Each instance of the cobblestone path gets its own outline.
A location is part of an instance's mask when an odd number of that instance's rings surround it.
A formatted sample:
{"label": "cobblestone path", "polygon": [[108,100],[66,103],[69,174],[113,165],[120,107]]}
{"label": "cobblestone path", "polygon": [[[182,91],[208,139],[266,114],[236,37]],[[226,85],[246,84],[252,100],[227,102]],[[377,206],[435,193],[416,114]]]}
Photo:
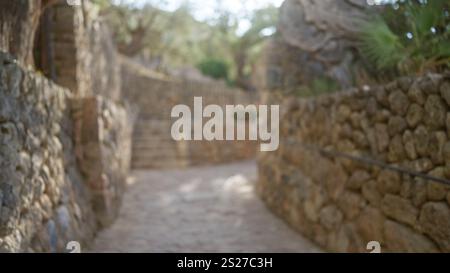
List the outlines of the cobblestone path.
{"label": "cobblestone path", "polygon": [[93,251],[100,252],[319,252],[318,248],[295,232],[269,212],[253,191],[253,186],[256,176],[256,165],[253,161],[219,166],[193,168],[185,170],[147,171],[137,171],[133,173],[135,180],[126,193],[123,206],[119,218],[112,227],[101,232],[94,243]]}

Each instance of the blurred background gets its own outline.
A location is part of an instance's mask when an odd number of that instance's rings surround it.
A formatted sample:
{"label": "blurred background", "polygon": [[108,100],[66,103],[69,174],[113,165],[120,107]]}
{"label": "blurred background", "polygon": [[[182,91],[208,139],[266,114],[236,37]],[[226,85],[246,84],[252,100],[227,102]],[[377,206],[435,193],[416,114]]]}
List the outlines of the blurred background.
{"label": "blurred background", "polygon": [[[448,68],[449,56],[449,17],[446,0],[429,1],[346,1],[334,4],[326,1],[322,4],[311,2],[298,9],[293,1],[286,1],[280,12],[282,0],[245,1],[183,1],[179,0],[153,1],[120,1],[96,0],[102,14],[110,25],[120,53],[133,58],[155,70],[173,73],[185,73],[199,71],[204,75],[225,81],[230,85],[254,91],[257,84],[250,79],[255,74],[264,49],[271,40],[286,40],[288,45],[315,52],[326,39],[334,39],[338,45],[327,45],[334,48],[323,49],[322,59],[315,66],[326,65],[334,62],[359,63],[358,67],[349,69],[343,63],[339,69],[346,69],[350,71],[323,73],[298,87],[300,93],[317,93],[335,90],[341,85],[347,86],[368,81],[385,82],[402,75],[421,74],[431,71],[438,72]],[[345,76],[338,73],[356,74],[360,77]],[[336,55],[330,56],[333,49]],[[297,63],[303,65],[300,58]]]}
{"label": "blurred background", "polygon": [[[146,0],[0,0],[0,252],[65,252],[87,250],[98,252],[339,252],[450,252],[450,0]],[[279,146],[274,152],[260,152],[257,141],[176,141],[171,137],[172,107],[183,103],[193,109],[193,97],[203,97],[203,105],[280,105]]]}

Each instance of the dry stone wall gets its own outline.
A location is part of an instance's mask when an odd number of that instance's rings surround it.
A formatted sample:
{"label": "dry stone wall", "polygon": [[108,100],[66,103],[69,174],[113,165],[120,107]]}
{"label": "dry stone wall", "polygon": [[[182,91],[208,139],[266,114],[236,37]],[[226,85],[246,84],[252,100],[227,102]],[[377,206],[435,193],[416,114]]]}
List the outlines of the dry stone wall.
{"label": "dry stone wall", "polygon": [[91,86],[92,82],[89,72],[92,55],[89,50],[89,38],[87,28],[87,20],[85,20],[83,11],[81,7],[67,5],[66,1],[59,1],[47,10],[49,21],[48,27],[44,30],[50,38],[44,43],[48,43],[51,48],[51,55],[48,62],[52,64],[55,75],[53,79],[56,83],[69,89],[78,97],[86,96],[92,94]]}
{"label": "dry stone wall", "polygon": [[120,207],[130,166],[131,144],[131,138],[133,121],[123,106],[115,104],[111,101],[101,97],[87,97],[87,98],[71,100],[76,129],[74,135],[78,165],[87,185],[90,190],[93,209],[96,214],[98,224],[102,227],[108,226],[116,217]]}
{"label": "dry stone wall", "polygon": [[[257,143],[249,141],[188,141],[176,142],[171,139],[171,122],[176,120],[171,118],[172,107],[179,104],[184,104],[193,109],[194,97],[202,97],[204,106],[211,104],[215,104],[220,106],[242,104],[242,105],[255,104],[259,101],[256,94],[247,93],[215,83],[207,83],[173,79],[148,70],[141,66],[129,60],[122,57],[122,84],[123,96],[139,110],[138,119],[136,125],[134,143],[133,164],[135,168],[158,167],[180,167],[203,164],[220,163],[253,158],[256,154]],[[165,155],[161,155],[161,151],[168,151]]]}
{"label": "dry stone wall", "polygon": [[67,243],[74,240],[80,242],[84,248],[89,245],[97,229],[110,223],[118,211],[127,176],[130,150],[131,126],[126,113],[123,107],[101,98],[86,98],[81,108],[71,92],[38,75],[19,66],[10,54],[0,53],[0,243],[0,251],[12,252],[21,251],[64,251]]}
{"label": "dry stone wall", "polygon": [[[132,125],[133,121],[127,107],[120,102],[120,81],[119,66],[114,63],[115,53],[107,32],[88,10],[88,1],[82,1],[82,6],[71,6],[61,0],[46,8],[44,13],[39,12],[41,1],[21,0],[0,4],[0,187],[0,252],[63,252],[70,241],[78,241],[84,251],[92,241],[98,229],[109,225],[118,213],[129,169]],[[31,61],[33,54],[43,54],[36,57],[41,58],[41,72],[35,72]],[[40,47],[33,48],[34,32],[40,20],[39,35]]]}
{"label": "dry stone wall", "polygon": [[68,88],[79,97],[98,95],[108,98],[116,102],[120,100],[120,66],[117,60],[116,50],[109,30],[98,13],[98,7],[88,1],[82,1],[80,6],[70,5],[64,0],[54,1],[41,12],[35,45],[34,54],[37,61],[36,66],[41,72],[61,86]]}
{"label": "dry stone wall", "polygon": [[26,0],[19,0],[15,1],[1,1],[0,6],[0,50],[11,53],[18,62],[26,66],[33,65],[33,56],[32,52],[33,47],[35,30],[38,24],[39,18],[39,12],[41,5],[41,0],[36,0],[32,1]]}
{"label": "dry stone wall", "polygon": [[71,112],[67,103],[68,91],[28,71],[23,70],[7,55],[2,53],[0,67],[1,78],[0,105],[1,142],[0,157],[1,166],[0,185],[0,251],[34,251],[45,250],[50,251],[63,248],[63,241],[76,232],[80,234],[73,238],[84,242],[92,238],[96,219],[89,207],[89,197],[83,189],[81,176],[72,153],[73,145],[70,136],[72,128],[67,115]]}
{"label": "dry stone wall", "polygon": [[379,241],[383,252],[396,251],[419,252],[450,252],[450,184],[446,185],[450,177],[450,79],[449,75],[429,75],[419,78],[402,78],[385,86],[355,89],[309,100],[270,95],[268,101],[272,103],[281,102],[280,148],[275,152],[261,154],[259,160],[259,178],[258,191],[269,207],[298,230],[327,250],[341,252],[367,252],[366,246],[369,241]]}

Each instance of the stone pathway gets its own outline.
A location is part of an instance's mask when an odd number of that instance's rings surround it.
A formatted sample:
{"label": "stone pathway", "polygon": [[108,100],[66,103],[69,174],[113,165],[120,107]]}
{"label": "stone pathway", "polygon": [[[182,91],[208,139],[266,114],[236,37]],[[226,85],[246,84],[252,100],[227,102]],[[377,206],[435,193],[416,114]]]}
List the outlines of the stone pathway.
{"label": "stone pathway", "polygon": [[133,173],[135,182],[129,186],[119,218],[112,227],[101,232],[95,242],[92,250],[98,252],[317,252],[321,250],[292,230],[283,222],[270,213],[254,193],[253,188],[257,170],[255,162],[243,162],[241,163],[210,167],[201,167],[182,170],[148,171],[137,171]]}

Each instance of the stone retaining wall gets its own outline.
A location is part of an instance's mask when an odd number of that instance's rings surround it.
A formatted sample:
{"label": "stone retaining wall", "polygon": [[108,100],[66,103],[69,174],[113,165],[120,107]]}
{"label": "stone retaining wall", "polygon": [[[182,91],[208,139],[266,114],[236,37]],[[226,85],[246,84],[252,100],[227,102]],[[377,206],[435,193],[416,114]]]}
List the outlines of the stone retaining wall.
{"label": "stone retaining wall", "polygon": [[39,10],[41,6],[41,0],[19,0],[15,1],[0,1],[0,51],[9,52],[21,64],[25,66],[33,66],[33,47],[35,32],[39,19]]}
{"label": "stone retaining wall", "polygon": [[[119,67],[115,62],[115,52],[109,35],[95,15],[89,13],[91,6],[88,1],[82,1],[82,6],[72,6],[63,0],[55,1],[41,13],[41,1],[21,0],[0,4],[0,252],[42,252],[65,251],[68,241],[78,241],[85,250],[92,241],[97,230],[110,224],[118,213],[129,169],[132,125],[133,121],[127,107],[120,100],[120,80]],[[33,56],[41,60],[37,64],[38,73],[34,69]],[[38,42],[34,43],[34,31],[38,27]]]}
{"label": "stone retaining wall", "polygon": [[65,0],[60,0],[47,7],[41,15],[40,24],[38,30],[39,39],[36,43],[35,55],[39,60],[39,69],[48,77],[60,85],[70,89],[76,96],[81,97],[95,95],[100,95],[115,101],[120,101],[120,66],[117,59],[116,49],[109,30],[98,14],[98,7],[87,1],[81,1],[82,5],[78,6],[69,6]]}
{"label": "stone retaining wall", "polygon": [[93,209],[97,217],[97,222],[100,227],[105,227],[112,223],[120,209],[123,194],[125,190],[125,184],[130,167],[132,126],[133,122],[132,118],[127,112],[124,107],[102,97],[87,97],[87,98],[71,100],[73,115],[76,129],[74,133],[75,145],[75,153],[77,157],[79,169],[84,178],[86,184],[90,190]]}
{"label": "stone retaining wall", "polygon": [[[382,251],[435,252],[450,252],[450,187],[445,185],[413,175],[410,171],[448,180],[450,176],[450,79],[449,75],[429,75],[418,79],[405,78],[381,87],[356,89],[308,100],[293,98],[278,98],[272,94],[267,101],[281,103],[280,148],[275,152],[261,154],[259,160],[259,179],[258,190],[263,199],[271,209],[295,228],[327,250],[341,252],[367,252],[366,246],[369,241],[381,242]],[[394,171],[373,163],[398,167],[405,171]],[[371,159],[363,162],[349,158],[349,155],[357,159]]]}
{"label": "stone retaining wall", "polygon": [[70,241],[79,241],[83,247],[87,247],[92,240],[97,229],[109,223],[118,210],[128,169],[129,150],[131,135],[131,126],[123,107],[99,98],[85,98],[91,102],[83,104],[83,109],[79,109],[70,91],[57,85],[38,75],[19,66],[10,55],[1,52],[0,57],[0,241],[0,251],[14,252],[19,251],[64,251],[66,244]]}

